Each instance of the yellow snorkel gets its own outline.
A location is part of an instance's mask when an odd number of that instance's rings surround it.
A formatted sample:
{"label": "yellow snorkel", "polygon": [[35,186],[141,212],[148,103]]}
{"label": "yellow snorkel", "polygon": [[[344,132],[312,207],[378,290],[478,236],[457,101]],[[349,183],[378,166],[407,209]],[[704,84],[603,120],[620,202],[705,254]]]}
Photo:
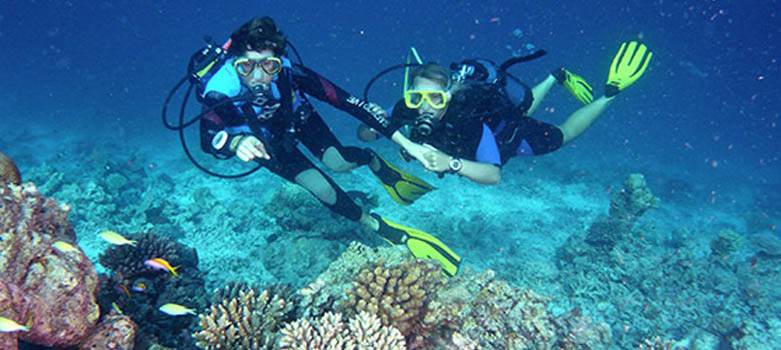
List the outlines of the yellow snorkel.
{"label": "yellow snorkel", "polygon": [[423,62],[414,46],[411,46],[407,56],[404,77],[403,92],[402,96],[407,92],[409,76],[410,67],[411,59],[414,58],[417,64],[422,65]]}

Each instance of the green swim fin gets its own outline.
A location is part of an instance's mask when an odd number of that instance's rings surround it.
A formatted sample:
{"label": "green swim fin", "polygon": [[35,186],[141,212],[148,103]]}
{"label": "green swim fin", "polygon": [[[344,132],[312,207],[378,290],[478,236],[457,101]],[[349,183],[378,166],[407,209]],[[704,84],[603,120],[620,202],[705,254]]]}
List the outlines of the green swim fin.
{"label": "green swim fin", "polygon": [[591,103],[593,100],[593,90],[586,80],[579,76],[567,70],[562,67],[553,71],[551,74],[556,78],[557,82],[563,86],[577,99],[585,105]]}
{"label": "green swim fin", "polygon": [[622,43],[618,52],[614,58],[611,65],[605,91],[605,96],[611,97],[622,91],[632,84],[643,75],[653,55],[644,44],[634,41]]}
{"label": "green swim fin", "polygon": [[395,201],[402,205],[409,205],[422,196],[436,188],[423,180],[415,176],[402,171],[376,154],[372,152],[374,156],[379,161],[379,169],[375,170],[370,168],[374,174],[381,182],[384,188]]}
{"label": "green swim fin", "polygon": [[433,259],[439,262],[444,274],[450,277],[454,276],[457,272],[460,266],[461,258],[443,243],[433,236],[425,232],[411,228],[395,223],[376,214],[370,214],[378,221],[379,225],[378,234],[392,245],[405,243],[414,257],[418,258]]}

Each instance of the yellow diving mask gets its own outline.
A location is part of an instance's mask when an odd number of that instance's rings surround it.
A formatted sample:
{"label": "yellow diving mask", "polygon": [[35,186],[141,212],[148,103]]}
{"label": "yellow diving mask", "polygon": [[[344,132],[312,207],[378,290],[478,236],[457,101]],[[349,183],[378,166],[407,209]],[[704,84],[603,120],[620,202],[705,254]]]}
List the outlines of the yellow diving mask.
{"label": "yellow diving mask", "polygon": [[276,57],[271,56],[260,59],[253,59],[245,58],[237,59],[234,63],[234,67],[237,73],[243,76],[247,76],[251,74],[255,68],[259,66],[265,73],[272,75],[279,73],[282,68],[282,60]]}
{"label": "yellow diving mask", "polygon": [[404,94],[405,103],[408,108],[417,109],[421,107],[424,101],[428,103],[433,109],[443,109],[447,104],[449,95],[447,91],[437,90],[407,90]]}

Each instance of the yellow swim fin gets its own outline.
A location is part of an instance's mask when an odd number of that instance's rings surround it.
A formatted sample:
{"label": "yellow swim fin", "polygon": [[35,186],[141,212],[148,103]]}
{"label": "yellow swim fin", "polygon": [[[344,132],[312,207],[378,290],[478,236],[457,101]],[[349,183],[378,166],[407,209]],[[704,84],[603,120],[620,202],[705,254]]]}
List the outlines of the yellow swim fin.
{"label": "yellow swim fin", "polygon": [[402,205],[409,205],[422,196],[436,188],[423,180],[413,175],[404,172],[382,158],[375,153],[374,155],[379,163],[379,167],[377,170],[370,168],[374,174],[380,181],[383,187],[394,200]]}
{"label": "yellow swim fin", "polygon": [[632,84],[643,75],[653,55],[653,54],[644,44],[634,41],[622,43],[612,62],[609,73],[605,90],[605,96],[611,97],[622,91]]}
{"label": "yellow swim fin", "polygon": [[450,277],[454,276],[457,272],[460,266],[461,258],[443,243],[433,236],[425,232],[398,224],[384,218],[376,214],[370,214],[378,221],[379,225],[378,234],[392,245],[405,243],[414,257],[418,258],[433,259],[439,262],[444,274]]}
{"label": "yellow swim fin", "polygon": [[563,86],[578,100],[585,105],[591,103],[593,100],[593,89],[583,78],[567,70],[562,67],[553,71],[551,74],[556,78],[557,82]]}

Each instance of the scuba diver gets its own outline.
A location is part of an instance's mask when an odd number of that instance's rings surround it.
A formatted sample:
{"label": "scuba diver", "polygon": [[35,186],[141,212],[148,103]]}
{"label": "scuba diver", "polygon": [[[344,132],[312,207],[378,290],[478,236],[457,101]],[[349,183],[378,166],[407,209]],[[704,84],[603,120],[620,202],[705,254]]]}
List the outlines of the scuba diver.
{"label": "scuba diver", "polygon": [[198,95],[205,109],[200,119],[201,148],[221,160],[236,156],[244,162],[253,161],[277,175],[306,189],[331,211],[370,228],[391,244],[405,244],[415,257],[435,259],[439,262],[445,274],[452,276],[457,272],[461,258],[435,237],[422,231],[397,224],[377,214],[364,211],[338,185],[299,150],[298,143],[302,144],[327,167],[334,171],[349,171],[358,166],[368,165],[394,199],[400,203],[407,205],[434,188],[422,180],[401,171],[368,149],[346,147],[341,144],[309,101],[312,96],[348,113],[420,157],[425,148],[410,141],[401,133],[394,130],[381,109],[350,94],[301,64],[292,63],[286,55],[287,40],[270,17],[257,17],[242,25],[224,46],[226,54],[224,59],[210,63],[197,75],[207,78]]}
{"label": "scuba diver", "polygon": [[[575,139],[591,126],[613,101],[616,95],[634,83],[644,72],[653,54],[645,45],[634,41],[623,43],[611,64],[604,95],[593,101],[593,90],[583,78],[563,68],[556,69],[532,89],[505,71],[511,64],[542,56],[543,51],[516,61],[508,60],[497,69],[492,62],[485,60],[467,60],[451,65],[452,72],[438,64],[419,64],[405,80],[404,96],[390,111],[392,123],[407,130],[411,140],[429,149],[422,157],[410,155],[422,163],[427,170],[442,174],[457,174],[480,184],[498,184],[501,178],[501,167],[512,157],[518,155],[542,155],[556,150]],[[555,83],[559,83],[585,105],[573,113],[560,125],[553,125],[530,118]],[[357,136],[364,141],[372,141],[378,138],[377,132],[370,126],[360,125]],[[402,156],[407,149],[402,148]]]}

